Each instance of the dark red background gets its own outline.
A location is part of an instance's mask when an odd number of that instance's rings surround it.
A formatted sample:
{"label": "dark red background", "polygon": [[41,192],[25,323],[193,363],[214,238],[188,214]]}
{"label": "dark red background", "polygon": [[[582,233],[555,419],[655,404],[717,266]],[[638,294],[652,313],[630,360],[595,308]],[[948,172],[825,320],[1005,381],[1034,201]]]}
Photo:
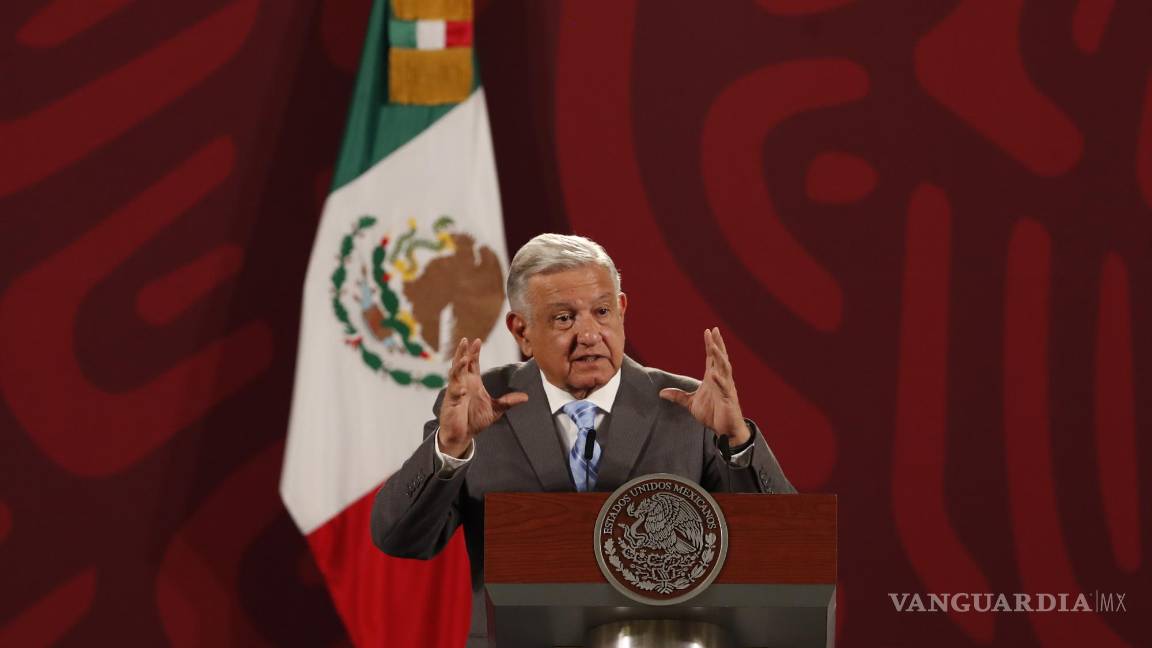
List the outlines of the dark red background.
{"label": "dark red background", "polygon": [[[1103,0],[767,0],[740,2],[554,2],[492,0],[479,5],[477,44],[488,96],[510,250],[542,230],[575,231],[602,241],[620,264],[629,296],[629,352],[645,363],[699,375],[703,327],[718,324],[728,337],[745,410],[759,421],[798,488],[840,494],[840,646],[1148,643],[1149,446],[1152,299],[1152,3]],[[8,0],[0,9],[0,645],[340,645],[346,642],[319,575],[276,493],[292,383],[301,283],[343,125],[369,0],[149,2],[132,0]],[[888,592],[1096,592],[1126,592],[1126,614],[897,614]]]}

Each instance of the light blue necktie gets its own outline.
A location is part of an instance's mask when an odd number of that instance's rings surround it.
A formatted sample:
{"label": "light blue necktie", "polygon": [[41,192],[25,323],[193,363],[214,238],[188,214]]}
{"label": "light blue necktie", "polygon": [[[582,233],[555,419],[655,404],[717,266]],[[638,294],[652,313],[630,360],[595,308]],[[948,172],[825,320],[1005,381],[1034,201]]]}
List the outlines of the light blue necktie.
{"label": "light blue necktie", "polygon": [[597,469],[601,456],[601,445],[593,440],[593,454],[590,462],[585,462],[585,452],[589,431],[593,430],[597,406],[588,401],[578,400],[567,403],[562,409],[576,425],[578,429],[578,436],[569,454],[569,461],[572,474],[577,491],[591,491],[595,486],[597,475]]}

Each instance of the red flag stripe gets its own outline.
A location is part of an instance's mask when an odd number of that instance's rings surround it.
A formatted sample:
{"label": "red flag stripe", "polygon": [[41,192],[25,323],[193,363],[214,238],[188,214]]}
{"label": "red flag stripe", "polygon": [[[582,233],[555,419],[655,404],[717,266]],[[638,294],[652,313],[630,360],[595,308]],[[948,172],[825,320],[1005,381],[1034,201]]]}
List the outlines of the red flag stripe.
{"label": "red flag stripe", "polygon": [[458,648],[464,644],[469,631],[471,608],[470,566],[462,533],[457,532],[439,557],[426,561],[393,558],[382,553],[372,544],[368,520],[376,491],[372,491],[306,537],[318,566],[325,577],[332,599],[356,647],[423,648]]}
{"label": "red flag stripe", "polygon": [[473,23],[470,21],[446,21],[445,34],[446,39],[445,46],[449,48],[454,47],[464,47],[471,46],[473,42]]}

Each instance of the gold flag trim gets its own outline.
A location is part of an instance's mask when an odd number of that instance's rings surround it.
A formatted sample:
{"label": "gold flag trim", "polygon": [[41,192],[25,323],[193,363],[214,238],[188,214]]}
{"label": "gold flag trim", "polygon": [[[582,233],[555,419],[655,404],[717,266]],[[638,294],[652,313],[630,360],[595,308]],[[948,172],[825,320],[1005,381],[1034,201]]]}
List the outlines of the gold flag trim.
{"label": "gold flag trim", "polygon": [[473,83],[473,49],[468,47],[439,50],[391,49],[389,55],[389,98],[392,103],[423,105],[433,105],[462,102],[471,94]]}
{"label": "gold flag trim", "polygon": [[392,0],[392,12],[394,17],[401,20],[434,20],[471,21],[473,14],[472,0]]}

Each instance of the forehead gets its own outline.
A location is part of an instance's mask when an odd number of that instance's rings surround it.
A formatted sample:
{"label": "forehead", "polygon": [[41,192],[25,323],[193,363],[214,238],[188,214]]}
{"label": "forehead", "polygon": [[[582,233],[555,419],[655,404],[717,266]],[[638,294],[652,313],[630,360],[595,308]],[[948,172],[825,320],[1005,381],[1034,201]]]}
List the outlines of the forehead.
{"label": "forehead", "polygon": [[611,276],[606,268],[595,265],[587,265],[572,269],[534,275],[528,280],[526,293],[532,303],[538,306],[544,306],[555,303],[573,303],[594,301],[614,297],[615,291]]}

